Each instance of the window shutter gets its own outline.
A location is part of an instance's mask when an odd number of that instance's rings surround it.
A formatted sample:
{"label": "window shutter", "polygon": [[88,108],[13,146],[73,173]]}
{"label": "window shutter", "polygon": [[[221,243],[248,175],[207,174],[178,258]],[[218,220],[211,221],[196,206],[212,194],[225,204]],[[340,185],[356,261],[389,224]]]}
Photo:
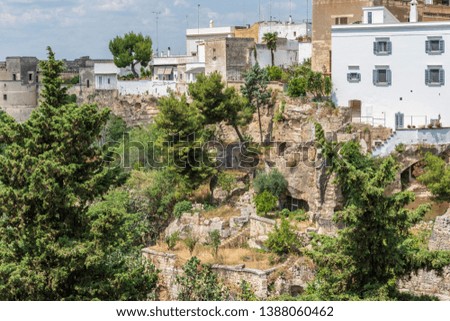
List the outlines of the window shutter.
{"label": "window shutter", "polygon": [[439,75],[440,85],[444,85],[445,83],[445,73],[444,69],[440,69],[439,71]]}
{"label": "window shutter", "polygon": [[373,84],[376,85],[377,85],[378,81],[378,72],[377,70],[373,70]]}
{"label": "window shutter", "polygon": [[387,69],[389,70],[386,70],[387,84],[387,85],[391,85],[392,81],[392,79],[391,70]]}
{"label": "window shutter", "polygon": [[350,83],[351,79],[351,73],[347,73],[347,79]]}
{"label": "window shutter", "polygon": [[441,53],[444,53],[445,51],[445,45],[444,40],[440,40],[439,43],[439,49]]}
{"label": "window shutter", "polygon": [[360,82],[361,80],[361,74],[359,73],[357,73],[357,81]]}
{"label": "window shutter", "polygon": [[387,43],[387,52],[388,54],[392,54],[392,43],[393,42],[389,41]]}
{"label": "window shutter", "polygon": [[378,44],[379,43],[375,42],[373,44],[373,53],[376,54],[378,53]]}
{"label": "window shutter", "polygon": [[430,72],[427,68],[425,71],[425,84],[428,85],[429,85],[430,81]]}
{"label": "window shutter", "polygon": [[431,45],[429,40],[428,39],[425,43],[426,54],[427,52],[428,54],[431,50]]}

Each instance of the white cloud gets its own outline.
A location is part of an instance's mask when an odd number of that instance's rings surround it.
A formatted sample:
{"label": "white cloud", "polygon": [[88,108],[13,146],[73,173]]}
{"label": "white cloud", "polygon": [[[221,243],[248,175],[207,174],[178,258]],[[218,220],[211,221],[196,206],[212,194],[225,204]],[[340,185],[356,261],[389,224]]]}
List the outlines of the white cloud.
{"label": "white cloud", "polygon": [[186,0],[175,0],[174,2],[174,6],[179,7],[188,7],[189,5]]}
{"label": "white cloud", "polygon": [[134,4],[134,0],[103,0],[98,4],[97,8],[102,11],[119,11],[126,8],[131,6]]}

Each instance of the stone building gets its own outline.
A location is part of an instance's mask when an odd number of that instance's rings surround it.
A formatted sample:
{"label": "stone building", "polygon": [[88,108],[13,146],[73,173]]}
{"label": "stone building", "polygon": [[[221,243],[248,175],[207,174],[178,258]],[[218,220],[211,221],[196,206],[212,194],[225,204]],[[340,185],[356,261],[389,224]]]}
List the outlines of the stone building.
{"label": "stone building", "polygon": [[[331,74],[331,57],[332,53],[331,44],[331,25],[361,24],[363,13],[362,7],[379,6],[384,6],[401,22],[408,22],[409,16],[409,1],[397,0],[312,0],[313,21],[312,30],[312,66],[313,70]],[[450,20],[450,8],[448,0],[424,0],[420,0],[418,6],[418,15],[419,21],[443,21]]]}
{"label": "stone building", "polygon": [[28,119],[33,109],[37,106],[38,96],[38,77],[37,73],[38,65],[38,59],[34,57],[7,57],[5,62],[0,62],[0,108],[8,113],[18,121],[24,121]]}

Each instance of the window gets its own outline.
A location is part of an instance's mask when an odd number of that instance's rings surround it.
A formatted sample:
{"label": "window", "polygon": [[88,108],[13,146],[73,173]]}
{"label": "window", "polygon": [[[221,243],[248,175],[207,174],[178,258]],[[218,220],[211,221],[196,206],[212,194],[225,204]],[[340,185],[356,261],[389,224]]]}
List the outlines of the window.
{"label": "window", "polygon": [[15,74],[11,75],[13,76],[13,81],[16,81],[17,79],[17,75]]}
{"label": "window", "polygon": [[437,37],[435,38],[429,37],[425,44],[426,53],[429,54],[440,54],[444,53],[445,49],[444,44],[444,40],[441,39],[443,38]]}
{"label": "window", "polygon": [[28,78],[29,82],[32,82],[33,80],[33,73],[28,73]]}
{"label": "window", "polygon": [[90,86],[90,82],[88,79],[86,83],[87,88],[91,87]]}
{"label": "window", "polygon": [[3,96],[3,100],[5,100],[6,102],[7,98],[7,94],[4,94]]}
{"label": "window", "polygon": [[392,81],[392,76],[391,71],[388,66],[376,66],[375,70],[373,70],[373,82],[375,86],[387,86],[391,85]]}
{"label": "window", "polygon": [[368,24],[372,24],[372,12],[368,12]]}
{"label": "window", "polygon": [[445,83],[445,73],[443,68],[442,70],[442,66],[428,66],[428,67],[425,71],[425,84],[428,86],[443,86]]}
{"label": "window", "polygon": [[375,55],[388,55],[392,54],[392,44],[389,38],[378,38],[373,44],[373,51]]}
{"label": "window", "polygon": [[348,82],[352,82],[353,83],[362,81],[361,80],[361,74],[358,72],[351,72],[347,73],[347,78]]}
{"label": "window", "polygon": [[109,77],[107,83],[108,81],[108,86],[110,83],[110,79]]}
{"label": "window", "polygon": [[298,36],[297,35],[296,31],[293,32],[294,37]]}
{"label": "window", "polygon": [[346,17],[336,17],[335,20],[335,25],[344,25],[348,24],[348,18]]}

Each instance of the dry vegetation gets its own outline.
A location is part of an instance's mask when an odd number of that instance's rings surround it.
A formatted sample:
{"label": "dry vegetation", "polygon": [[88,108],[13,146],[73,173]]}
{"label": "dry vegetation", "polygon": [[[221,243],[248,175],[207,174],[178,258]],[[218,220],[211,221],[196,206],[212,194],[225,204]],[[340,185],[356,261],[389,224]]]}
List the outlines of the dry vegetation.
{"label": "dry vegetation", "polygon": [[[265,253],[255,249],[245,248],[239,248],[219,249],[218,257],[214,258],[212,254],[211,248],[201,244],[198,244],[194,250],[193,255],[199,258],[203,263],[227,265],[233,266],[241,264],[245,264],[245,268],[250,268],[264,270],[273,267],[270,263],[271,253]],[[190,253],[182,241],[179,241],[173,251],[168,251],[167,247],[164,243],[159,243],[149,249],[161,252],[171,253],[177,255],[177,262],[180,267],[182,265],[191,258]]]}
{"label": "dry vegetation", "polygon": [[240,216],[240,210],[232,207],[228,205],[224,205],[226,206],[221,206],[217,208],[208,211],[204,211],[199,215],[203,218],[210,219],[215,218],[228,219],[234,217]]}

